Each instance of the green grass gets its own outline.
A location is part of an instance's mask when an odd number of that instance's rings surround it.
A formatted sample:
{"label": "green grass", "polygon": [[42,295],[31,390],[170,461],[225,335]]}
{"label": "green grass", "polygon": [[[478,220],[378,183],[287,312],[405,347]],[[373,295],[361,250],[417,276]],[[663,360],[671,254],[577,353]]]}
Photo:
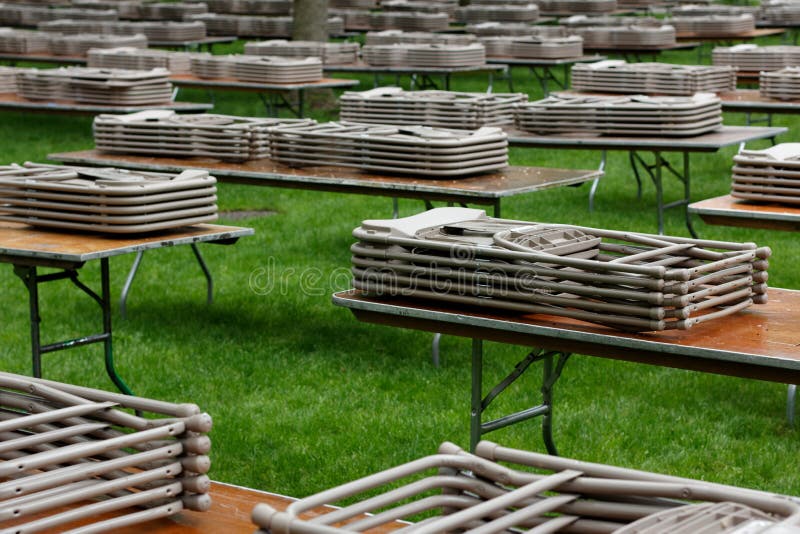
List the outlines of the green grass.
{"label": "green grass", "polygon": [[[299,497],[433,451],[444,439],[468,446],[470,345],[467,339],[447,337],[442,340],[443,366],[430,365],[430,334],[358,323],[348,311],[332,306],[329,295],[348,286],[350,231],[364,219],[391,217],[391,201],[384,198],[220,184],[221,222],[253,227],[257,233],[233,246],[204,245],[203,252],[216,280],[215,303],[205,306],[203,277],[188,248],[166,249],[146,254],[129,300],[127,321],[115,314],[115,354],[120,373],[140,396],[197,403],[214,417],[212,478]],[[633,364],[576,355],[569,362],[555,392],[555,440],[564,456],[800,495],[795,461],[800,433],[786,424],[784,385]],[[547,191],[505,200],[503,207],[505,217],[652,232],[656,224],[654,188],[648,182],[639,201],[625,154],[612,153],[592,213],[587,210],[588,186]],[[42,161],[49,152],[92,148],[91,119],[1,112],[2,162]],[[0,314],[0,366],[10,372],[29,373],[30,348],[27,298],[23,286],[7,265],[0,286],[4,299]],[[44,342],[77,335],[100,327],[97,306],[63,281],[43,288]],[[775,287],[800,288],[800,246],[794,234],[706,226],[696,221],[702,237],[755,242],[774,248],[769,283]],[[44,368],[47,378],[112,389],[102,367],[100,348],[95,346],[44,356]],[[694,199],[723,195],[729,188],[733,148],[692,157]],[[592,169],[598,165],[598,152],[512,149],[512,164]],[[492,416],[537,402],[539,370],[534,369],[492,407]],[[503,377],[525,353],[525,348],[486,343],[486,383]],[[488,436],[510,446],[543,451],[538,421],[530,421]],[[254,94],[217,93],[215,111],[245,115],[264,114]],[[133,257],[112,259],[112,286],[117,296]],[[487,79],[479,75],[454,78],[454,90],[482,90]],[[275,215],[241,220],[226,219],[224,211],[271,210]],[[666,215],[666,232],[687,235],[678,209]],[[784,115],[775,122],[791,127],[778,141],[792,141],[798,133],[798,119]],[[330,95],[313,99],[315,117],[331,118]],[[539,97],[538,88],[516,68],[515,86]],[[80,275],[94,287],[99,283],[98,264],[92,261]],[[181,91],[181,100],[206,101],[205,91]],[[403,216],[422,210],[420,202],[400,201]],[[692,63],[696,53],[671,54],[667,59]],[[682,193],[677,183],[667,182],[667,201]],[[726,123],[742,124],[742,115],[729,115]],[[495,91],[506,89],[498,80]]]}

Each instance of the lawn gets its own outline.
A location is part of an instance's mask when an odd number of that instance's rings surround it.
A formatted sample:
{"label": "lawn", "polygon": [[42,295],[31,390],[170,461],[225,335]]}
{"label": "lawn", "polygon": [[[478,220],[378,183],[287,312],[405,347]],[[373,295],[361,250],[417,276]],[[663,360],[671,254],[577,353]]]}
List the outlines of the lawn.
{"label": "lawn", "polygon": [[[467,447],[469,432],[470,341],[446,336],[442,342],[442,366],[430,364],[430,334],[364,324],[330,302],[331,292],[348,288],[350,232],[365,218],[391,218],[391,200],[383,198],[220,184],[221,223],[253,227],[256,233],[233,246],[206,245],[201,248],[216,280],[215,303],[205,305],[203,277],[188,248],[165,249],[146,254],[129,299],[127,320],[115,313],[115,353],[119,372],[139,395],[173,401],[193,401],[214,417],[211,478],[299,497],[431,452],[445,439]],[[785,415],[785,385],[639,365],[576,355],[569,361],[555,392],[554,438],[563,456],[799,495],[800,480],[795,471],[800,432],[788,426]],[[592,213],[587,210],[588,186],[547,191],[504,201],[503,215],[509,218],[655,232],[655,188],[647,183],[639,200],[625,154],[611,153]],[[92,148],[91,118],[1,112],[2,163],[44,160],[48,153]],[[24,287],[6,265],[0,283],[4,301],[0,315],[0,366],[9,372],[29,373],[30,360],[27,297]],[[43,289],[43,342],[75,336],[100,326],[97,306],[64,282],[56,282]],[[696,220],[696,230],[705,238],[754,242],[772,247],[770,286],[800,289],[800,244],[793,234],[707,226]],[[46,378],[110,389],[99,345],[44,356]],[[731,149],[692,156],[694,200],[725,194],[730,187]],[[599,152],[511,149],[511,164],[592,169],[599,163]],[[503,377],[524,354],[525,348],[486,343],[486,382]],[[534,420],[489,435],[505,445],[541,451],[540,421]],[[496,401],[495,415],[537,402],[539,372],[535,370],[513,386],[514,393]],[[264,114],[259,100],[250,93],[217,93],[215,112],[248,115]],[[111,259],[112,290],[118,295],[133,256]],[[330,93],[312,99],[313,115],[321,119],[336,117]],[[454,90],[483,90],[485,74],[453,78]],[[666,233],[688,235],[679,209],[666,214]],[[539,98],[539,87],[516,68],[515,87]],[[797,118],[782,116],[775,123],[791,128],[779,141],[793,141],[800,127]],[[89,263],[80,276],[92,286],[99,284],[98,263]],[[422,211],[422,202],[401,200],[401,216]],[[181,90],[181,100],[207,101],[206,92]],[[693,63],[696,52],[670,53],[669,61]],[[667,182],[666,200],[680,196],[679,183]],[[743,115],[727,115],[727,124],[743,124]],[[362,86],[371,87],[372,78],[362,77]],[[241,218],[244,211],[267,212]],[[764,149],[766,140],[748,146]],[[495,92],[506,88],[496,81]]]}

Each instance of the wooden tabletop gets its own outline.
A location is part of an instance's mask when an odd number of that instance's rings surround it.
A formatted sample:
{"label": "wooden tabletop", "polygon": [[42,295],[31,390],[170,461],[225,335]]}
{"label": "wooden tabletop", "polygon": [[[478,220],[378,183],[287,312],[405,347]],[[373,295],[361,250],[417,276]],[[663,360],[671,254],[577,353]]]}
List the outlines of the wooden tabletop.
{"label": "wooden tabletop", "polygon": [[702,43],[696,42],[681,42],[667,45],[653,46],[584,46],[584,51],[592,52],[613,53],[656,53],[664,51],[679,50],[686,50],[698,47]]}
{"label": "wooden tabletop", "polygon": [[61,55],[34,53],[22,53],[18,54],[6,53],[0,53],[0,60],[10,61],[15,62],[19,61],[40,62],[55,63],[70,64],[85,65],[87,62],[87,56]]}
{"label": "wooden tabletop", "polygon": [[490,64],[486,63],[481,65],[455,66],[450,67],[440,66],[435,67],[429,66],[388,66],[370,65],[362,62],[349,64],[323,65],[323,70],[330,72],[348,72],[371,73],[400,74],[446,74],[470,72],[493,71],[500,71],[505,69],[505,65],[499,64]]}
{"label": "wooden tabletop", "polygon": [[226,43],[231,43],[237,40],[238,36],[209,36],[199,39],[174,41],[176,40],[156,40],[148,39],[148,46],[165,47],[198,47],[202,45],[208,45]]}
{"label": "wooden tabletop", "polygon": [[203,242],[214,242],[226,244],[235,242],[239,237],[251,235],[255,232],[249,228],[208,224],[201,224],[136,236],[122,236],[49,230],[11,222],[0,222],[0,261],[17,263],[26,258],[35,264],[38,261],[60,261],[81,263],[89,260],[113,256],[162,247]]}
{"label": "wooden tabletop", "polygon": [[[145,532],[149,534],[251,534],[256,531],[256,526],[251,519],[251,513],[256,504],[262,503],[267,504],[278,510],[283,510],[297,499],[272,493],[212,481],[210,493],[212,500],[211,509],[205,512],[197,512],[185,510],[173,516],[114,530],[114,534],[141,534]],[[72,528],[101,520],[109,519],[128,513],[135,513],[140,509],[128,509],[113,513],[108,513],[70,524]],[[401,522],[388,526],[379,532],[386,532],[405,526]],[[319,515],[327,510],[321,508],[308,514],[308,517]],[[45,531],[45,534],[56,534],[51,531]]]}
{"label": "wooden tabletop", "polygon": [[0,109],[4,108],[37,112],[50,112],[84,114],[115,113],[131,113],[151,109],[169,109],[186,112],[204,111],[213,108],[213,103],[179,102],[174,101],[148,105],[117,105],[83,104],[72,101],[51,101],[29,100],[13,93],[0,93]]}
{"label": "wooden tabletop", "polygon": [[800,110],[800,100],[780,100],[763,97],[758,89],[738,89],[734,91],[717,93],[722,103],[722,108],[727,111],[777,113],[798,113]]}
{"label": "wooden tabletop", "polygon": [[774,203],[770,202],[755,202],[735,198],[730,195],[726,195],[692,203],[688,207],[688,212],[698,214],[702,220],[709,224],[729,226],[790,231],[800,231],[800,204],[796,205]]}
{"label": "wooden tabletop", "polygon": [[586,182],[602,175],[599,171],[510,166],[500,172],[455,179],[435,179],[382,175],[341,167],[308,167],[296,168],[276,163],[269,159],[251,160],[239,163],[225,162],[207,158],[176,158],[139,156],[101,153],[95,149],[75,152],[48,154],[48,159],[74,164],[110,166],[132,169],[170,172],[188,169],[206,169],[220,181],[256,185],[364,194],[372,194],[433,200],[448,200],[478,203],[490,203],[497,199],[523,193]]}
{"label": "wooden tabletop", "polygon": [[[798,113],[800,109],[800,100],[780,100],[763,97],[758,89],[737,89],[732,91],[725,91],[717,93],[724,111],[778,113]],[[566,90],[553,93],[557,96],[622,96],[635,93]],[[662,93],[646,93],[652,96],[669,96]]]}
{"label": "wooden tabletop", "polygon": [[706,42],[749,40],[761,37],[779,35],[787,32],[786,28],[772,28],[757,28],[751,31],[734,34],[728,33],[711,34],[704,32],[678,32],[675,37],[680,40],[691,39]]}
{"label": "wooden tabletop", "polygon": [[681,152],[714,152],[724,147],[754,140],[770,138],[789,131],[784,127],[723,126],[712,132],[691,137],[639,136],[620,136],[583,133],[574,133],[539,135],[517,130],[507,130],[509,145],[520,146],[579,149]]}
{"label": "wooden tabletop", "polygon": [[514,65],[525,66],[539,66],[544,67],[548,66],[571,65],[577,63],[589,63],[601,61],[607,59],[606,56],[594,54],[595,55],[584,55],[579,57],[563,58],[526,58],[506,56],[491,56],[486,58],[487,63],[495,63],[516,66]]}
{"label": "wooden tabletop", "polygon": [[174,74],[169,77],[169,81],[177,86],[198,87],[213,89],[226,89],[260,91],[297,90],[332,88],[344,88],[356,86],[360,80],[331,78],[325,78],[310,82],[282,83],[263,83],[245,82],[231,78],[216,78],[212,79],[202,78],[189,74]]}
{"label": "wooden tabletop", "polygon": [[800,291],[771,288],[768,292],[768,304],[754,305],[739,313],[727,317],[698,324],[687,330],[669,330],[658,332],[632,333],[561,317],[542,315],[502,314],[481,309],[445,306],[437,302],[396,298],[375,299],[364,297],[356,289],[333,294],[333,304],[349,308],[359,320],[366,322],[567,352],[656,365],[786,383],[800,383],[800,345],[798,335],[800,320]]}

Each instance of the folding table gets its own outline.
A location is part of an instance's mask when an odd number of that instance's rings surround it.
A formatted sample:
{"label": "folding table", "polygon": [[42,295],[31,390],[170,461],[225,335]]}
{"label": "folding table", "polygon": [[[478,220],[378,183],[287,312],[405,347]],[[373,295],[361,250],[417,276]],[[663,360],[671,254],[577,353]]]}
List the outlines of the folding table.
{"label": "folding table", "polygon": [[[612,150],[627,151],[637,182],[639,196],[641,196],[641,177],[639,168],[650,176],[656,188],[658,231],[662,234],[664,229],[663,214],[664,210],[680,206],[684,208],[686,225],[691,234],[695,235],[686,207],[690,202],[691,196],[689,155],[694,152],[715,152],[726,146],[741,145],[749,141],[771,138],[786,132],[788,128],[778,127],[756,127],[724,126],[713,132],[693,137],[656,137],[596,135],[575,133],[543,136],[517,130],[509,131],[509,145],[536,148],[581,149],[600,150],[604,152],[600,167],[603,170],[605,163],[605,151]],[[684,197],[666,204],[663,199],[662,175],[665,170],[677,178],[684,186]],[[673,168],[663,157],[663,152],[676,152],[682,154],[683,163],[682,170]],[[590,192],[590,208],[591,210],[598,182],[596,179]],[[653,163],[647,163],[643,158],[640,152],[649,152],[653,154]]]}
{"label": "folding table", "polygon": [[51,101],[29,100],[12,93],[0,94],[0,110],[6,109],[36,112],[77,114],[124,113],[130,113],[150,109],[170,109],[181,112],[198,112],[211,109],[214,105],[208,103],[178,102],[174,101],[148,105],[125,105],[117,106],[94,104],[85,104],[69,101]]}
{"label": "folding table", "polygon": [[694,41],[692,42],[682,42],[664,46],[609,46],[605,47],[595,46],[584,46],[584,52],[606,54],[614,54],[619,55],[629,61],[656,61],[657,56],[662,52],[678,50],[692,50],[701,46],[700,42]]}
{"label": "folding table", "polygon": [[[721,101],[722,110],[729,112],[745,113],[747,127],[756,122],[766,122],[767,126],[772,126],[772,114],[800,114],[800,100],[781,100],[762,97],[758,89],[737,89],[732,91],[717,92],[717,95]],[[574,95],[578,96],[590,94],[605,95],[612,95],[612,93],[597,93],[571,90],[557,93],[561,95]],[[765,121],[751,120],[751,113],[762,113],[766,115]],[[737,78],[741,78],[742,72],[737,72]],[[758,73],[756,73],[756,83],[758,80]]]}
{"label": "folding table", "polygon": [[377,195],[398,198],[422,199],[430,207],[430,202],[436,201],[493,206],[495,216],[500,217],[501,199],[508,197],[568,185],[576,185],[593,180],[602,175],[602,171],[511,166],[498,173],[477,175],[458,179],[429,179],[373,174],[343,167],[305,167],[295,168],[279,164],[267,159],[252,160],[241,163],[230,163],[204,158],[164,158],[102,153],[96,150],[49,154],[48,159],[65,163],[167,172],[189,169],[204,169],[210,171],[221,182],[357,194]]}
{"label": "folding table", "polygon": [[212,52],[214,44],[223,44],[235,42],[238,37],[234,36],[208,36],[201,39],[182,41],[171,41],[149,40],[147,45],[150,47],[173,48],[188,51],[198,51],[206,47],[207,51]]}
{"label": "folding table", "polygon": [[[759,90],[755,89],[739,89],[734,91],[718,93],[724,111],[745,113],[746,117],[746,124],[749,126],[753,121],[751,118],[751,113],[762,113],[766,115],[765,121],[768,126],[772,126],[772,114],[800,114],[800,100],[781,100],[766,98],[760,95]],[[742,72],[736,75],[741,76]],[[755,81],[758,82],[758,76]]]}
{"label": "folding table", "polygon": [[721,33],[717,34],[702,32],[678,32],[675,37],[680,41],[688,40],[714,44],[719,46],[729,43],[743,41],[747,41],[762,37],[766,37],[784,34],[787,30],[783,27],[770,27],[772,28],[761,27],[754,30],[742,33],[736,34]]}
{"label": "folding table", "polygon": [[21,53],[17,54],[11,53],[0,53],[0,60],[7,61],[13,66],[18,62],[36,62],[60,64],[69,64],[86,65],[88,59],[84,56],[75,56],[59,55],[39,53]]}
{"label": "folding table", "polygon": [[698,53],[698,62],[702,63],[704,59],[710,57],[710,51],[706,52],[705,44],[709,44],[712,48],[715,46],[729,46],[736,43],[752,41],[757,38],[767,37],[786,34],[787,29],[782,27],[763,28],[761,27],[748,32],[737,34],[714,34],[699,32],[679,32],[675,35],[680,44],[686,41],[699,42]]}
{"label": "folding table", "polygon": [[[512,67],[516,66],[527,67],[532,75],[539,83],[545,97],[550,94],[549,83],[553,82],[558,88],[567,89],[570,85],[570,72],[571,66],[577,63],[590,63],[605,60],[606,56],[596,55],[585,55],[577,58],[543,59],[495,56],[486,58],[487,63],[508,65],[508,77],[509,91],[513,92]],[[553,72],[559,65],[563,70],[563,79],[559,79]]]}
{"label": "folding table", "polygon": [[[317,81],[311,82],[280,84],[272,84],[245,82],[234,79],[205,79],[189,74],[175,75],[169,76],[169,81],[176,87],[173,98],[177,97],[178,91],[180,87],[202,88],[211,92],[217,90],[226,90],[256,92],[270,115],[277,116],[276,107],[283,105],[299,118],[304,117],[305,107],[305,94],[307,90],[331,88],[349,88],[359,84],[359,80],[326,78]],[[296,92],[298,96],[298,102],[295,109],[285,97],[284,92]],[[265,94],[277,96],[277,101],[266,99]]]}
{"label": "folding table", "polygon": [[[29,295],[30,321],[32,352],[32,368],[34,377],[42,377],[41,354],[103,342],[106,372],[116,386],[124,393],[132,392],[115,370],[112,347],[112,326],[109,257],[180,245],[190,245],[206,277],[209,297],[212,289],[212,278],[195,244],[205,242],[227,244],[235,243],[240,237],[254,234],[253,229],[209,224],[195,225],[151,234],[122,237],[85,233],[72,233],[41,229],[18,223],[0,222],[0,262],[12,264],[16,275],[24,282]],[[42,345],[40,337],[39,285],[46,282],[67,279],[100,305],[102,316],[102,329],[100,333],[90,334],[74,339]],[[101,288],[99,294],[78,279],[79,269],[92,260],[100,260]],[[138,259],[126,283],[126,293],[138,264]],[[55,272],[40,275],[39,268],[53,268]]]}
{"label": "folding table", "polygon": [[729,194],[692,203],[687,208],[688,212],[699,215],[702,220],[708,224],[773,230],[794,231],[800,231],[800,205],[794,205],[774,203],[752,202],[734,198]]}
{"label": "folding table", "polygon": [[[349,65],[324,65],[323,70],[327,72],[345,72],[374,74],[374,88],[382,85],[379,79],[380,75],[395,75],[398,85],[400,76],[406,75],[411,77],[411,89],[439,89],[450,90],[450,81],[453,74],[487,72],[489,76],[487,92],[491,92],[493,88],[493,80],[495,72],[506,73],[508,66],[501,64],[490,64],[456,67],[428,67],[406,66],[383,66],[369,65],[365,63],[358,63]],[[441,85],[437,85],[433,77],[440,77]]]}
{"label": "folding table", "polygon": [[[795,232],[800,231],[800,205],[794,205],[774,203],[752,202],[734,198],[729,194],[692,203],[687,208],[689,214],[697,214],[706,224]],[[791,426],[794,424],[796,384],[789,384],[787,398],[787,418]]]}
{"label": "folding table", "polygon": [[[359,321],[397,327],[448,334],[472,339],[470,442],[473,450],[483,434],[542,415],[542,433],[544,442],[551,455],[557,452],[552,436],[553,388],[572,353],[654,365],[791,384],[800,380],[800,346],[797,342],[797,326],[800,322],[800,291],[770,288],[768,304],[757,305],[719,321],[707,321],[687,330],[671,330],[659,332],[631,333],[555,316],[493,313],[485,309],[443,305],[427,301],[398,298],[367,298],[355,290],[335,293],[332,298],[335,305],[349,308]],[[483,411],[535,362],[541,362],[543,371],[541,404],[489,421],[483,422]],[[484,396],[482,372],[484,340],[535,348],[517,364],[513,370]]]}

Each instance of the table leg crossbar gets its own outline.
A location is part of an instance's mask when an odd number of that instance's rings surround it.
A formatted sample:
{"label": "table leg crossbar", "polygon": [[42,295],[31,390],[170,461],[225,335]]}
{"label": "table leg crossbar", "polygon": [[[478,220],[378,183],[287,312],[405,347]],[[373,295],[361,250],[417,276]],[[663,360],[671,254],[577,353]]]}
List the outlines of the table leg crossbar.
{"label": "table leg crossbar", "polygon": [[[482,340],[473,339],[472,350],[472,371],[470,444],[471,450],[474,450],[482,435],[535,417],[542,416],[542,437],[547,450],[550,454],[556,455],[557,451],[552,435],[552,418],[553,388],[561,374],[570,354],[557,351],[544,351],[540,349],[534,349],[516,364],[515,368],[504,378],[493,387],[484,398],[483,393],[483,347]],[[543,377],[541,390],[542,398],[541,404],[483,423],[483,414],[494,400],[527,371],[532,364],[539,361],[543,362]]]}
{"label": "table leg crossbar", "polygon": [[566,65],[564,65],[563,80],[557,77],[549,66],[544,66],[540,67],[534,66],[530,66],[529,69],[531,74],[538,82],[542,90],[544,97],[549,96],[550,92],[549,85],[551,81],[554,85],[554,86],[565,91],[569,86],[569,71]]}
{"label": "table leg crossbar", "polygon": [[297,90],[297,104],[295,105],[287,96],[287,92],[283,91],[279,92],[257,93],[269,116],[277,117],[280,108],[285,108],[298,118],[303,118],[304,114],[304,92],[301,90]]}
{"label": "table leg crossbar", "polygon": [[[646,162],[641,154],[635,151],[629,151],[629,159],[637,184],[637,198],[641,199],[642,191],[642,182],[640,169],[650,177],[656,189],[656,193],[658,220],[658,234],[664,234],[664,211],[676,207],[683,207],[686,227],[692,236],[697,238],[697,234],[693,228],[687,208],[691,201],[689,153],[683,151],[683,168],[681,172],[674,167],[657,151],[653,152],[654,159],[652,163]],[[683,184],[684,188],[683,198],[665,203],[663,197],[663,170],[666,170]]]}
{"label": "table leg crossbar", "polygon": [[[745,122],[746,126],[751,126],[755,124],[764,124],[769,127],[773,126],[772,125],[772,113],[769,112],[762,116],[754,117],[752,116],[752,112],[748,111],[745,114]],[[775,144],[775,139],[774,138],[770,138],[773,144]]]}
{"label": "table leg crossbar", "polygon": [[[29,296],[32,350],[32,370],[34,377],[40,378],[42,374],[41,356],[46,353],[53,352],[100,342],[104,343],[104,354],[105,366],[108,376],[121,392],[129,395],[133,392],[116,372],[113,358],[109,270],[108,259],[104,257],[101,261],[101,290],[100,295],[78,279],[78,272],[76,268],[65,268],[61,271],[40,276],[36,266],[14,265],[14,272],[23,282],[28,290]],[[64,279],[68,279],[78,288],[93,299],[101,307],[103,318],[103,328],[102,332],[68,340],[42,345],[40,335],[41,317],[39,303],[39,284]]]}
{"label": "table leg crossbar", "polygon": [[415,74],[410,75],[410,90],[425,90],[429,89],[436,90],[443,88],[443,90],[450,90],[450,74],[443,74],[441,77],[441,82],[439,85],[431,75],[425,74]]}
{"label": "table leg crossbar", "polygon": [[631,52],[624,52],[619,55],[628,62],[656,62],[660,53],[659,51],[635,51]]}

